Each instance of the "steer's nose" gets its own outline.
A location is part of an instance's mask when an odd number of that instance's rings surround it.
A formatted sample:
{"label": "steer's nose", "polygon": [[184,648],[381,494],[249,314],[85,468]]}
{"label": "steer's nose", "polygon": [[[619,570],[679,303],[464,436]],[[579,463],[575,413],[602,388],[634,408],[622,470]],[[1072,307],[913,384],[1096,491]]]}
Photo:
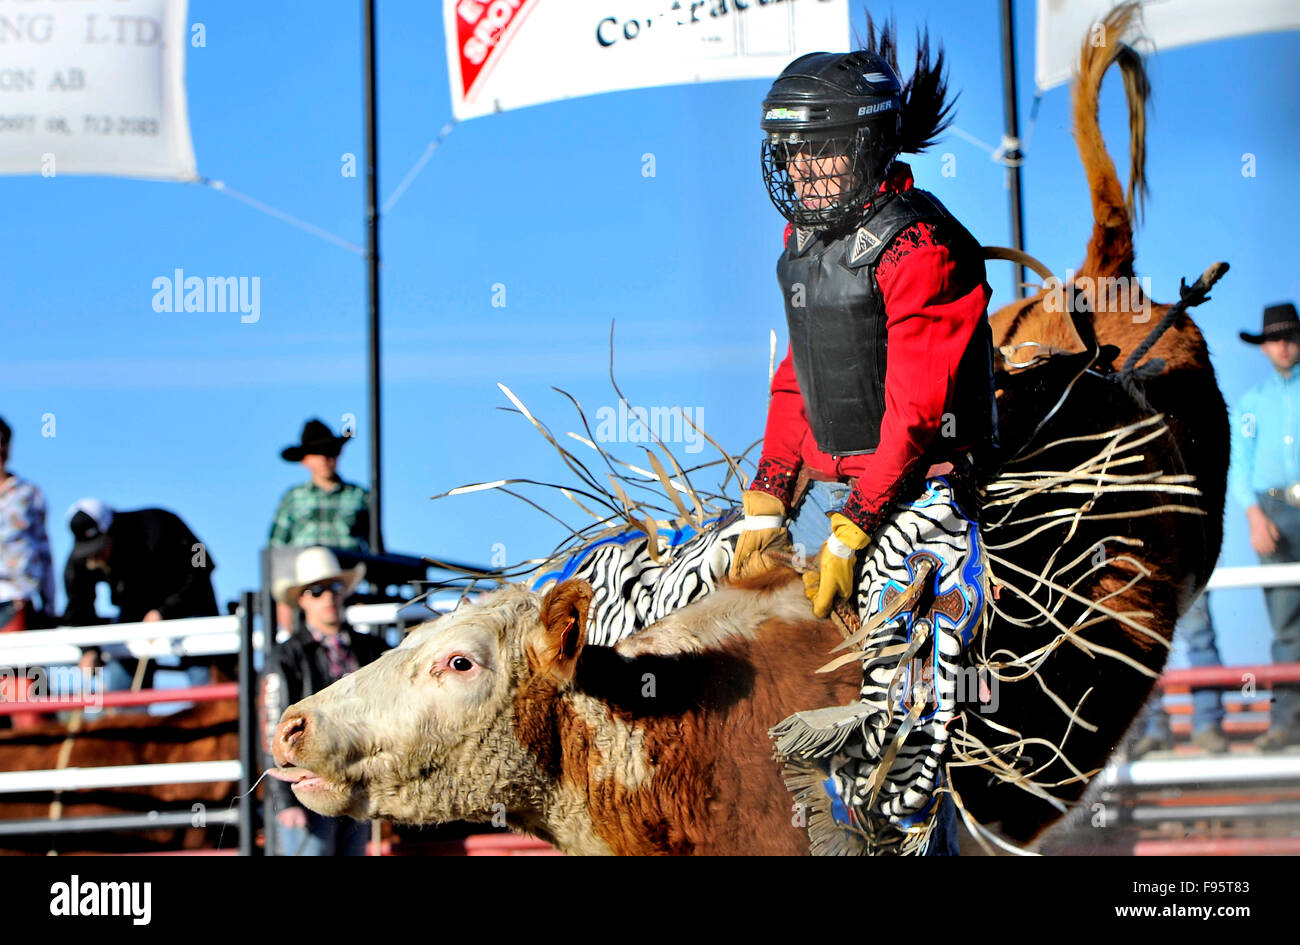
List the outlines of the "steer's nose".
{"label": "steer's nose", "polygon": [[273,756],[278,764],[282,766],[292,762],[294,753],[299,750],[307,737],[309,726],[309,717],[304,714],[296,714],[282,719],[277,729],[273,744]]}

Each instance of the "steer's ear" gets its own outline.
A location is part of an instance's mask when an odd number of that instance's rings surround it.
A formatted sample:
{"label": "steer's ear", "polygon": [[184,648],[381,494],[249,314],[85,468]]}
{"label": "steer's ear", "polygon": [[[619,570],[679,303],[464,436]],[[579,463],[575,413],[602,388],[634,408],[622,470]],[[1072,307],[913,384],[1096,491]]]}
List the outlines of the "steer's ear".
{"label": "steer's ear", "polygon": [[565,679],[572,678],[575,664],[585,642],[588,611],[594,592],[590,584],[581,580],[567,580],[552,588],[544,597],[541,606],[542,635],[532,649],[537,662],[537,669],[550,672]]}

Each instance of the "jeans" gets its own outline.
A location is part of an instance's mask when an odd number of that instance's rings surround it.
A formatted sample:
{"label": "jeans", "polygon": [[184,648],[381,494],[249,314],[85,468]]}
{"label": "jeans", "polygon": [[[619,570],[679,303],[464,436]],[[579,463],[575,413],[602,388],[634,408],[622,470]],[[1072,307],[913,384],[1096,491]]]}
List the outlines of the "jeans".
{"label": "jeans", "polygon": [[370,821],[359,821],[346,817],[325,817],[307,810],[307,828],[287,828],[279,824],[276,825],[277,856],[363,856],[371,831]]}
{"label": "jeans", "polygon": [[[1171,659],[1183,649],[1186,653],[1186,659],[1189,667],[1198,668],[1222,665],[1216,643],[1215,633],[1209,608],[1209,593],[1205,592],[1200,595],[1179,621],[1175,629]],[[1221,727],[1224,715],[1219,689],[1192,689],[1193,713],[1193,733],[1199,733],[1207,729]],[[1153,696],[1145,734],[1166,741],[1171,739],[1169,716],[1164,707],[1159,690]]]}
{"label": "jeans", "polygon": [[[1300,662],[1300,586],[1265,588],[1264,593],[1274,636],[1271,652],[1272,663]],[[1261,564],[1288,563],[1300,560],[1300,509],[1289,505],[1279,498],[1263,494],[1257,496],[1261,509],[1277,527],[1280,534],[1274,554],[1260,556]],[[1300,684],[1277,684],[1272,687],[1271,728],[1300,728]]]}
{"label": "jeans", "polygon": [[924,856],[960,856],[958,845],[958,827],[956,806],[950,794],[945,793],[939,796],[940,805],[936,817],[936,821],[926,847]]}
{"label": "jeans", "polygon": [[814,481],[788,522],[788,530],[796,555],[802,554],[805,561],[810,563],[830,534],[829,514],[843,508],[849,496],[850,487],[847,483]]}
{"label": "jeans", "polygon": [[136,661],[130,661],[131,666],[122,660],[112,657],[105,658],[103,680],[105,691],[115,692],[130,691],[134,680]]}

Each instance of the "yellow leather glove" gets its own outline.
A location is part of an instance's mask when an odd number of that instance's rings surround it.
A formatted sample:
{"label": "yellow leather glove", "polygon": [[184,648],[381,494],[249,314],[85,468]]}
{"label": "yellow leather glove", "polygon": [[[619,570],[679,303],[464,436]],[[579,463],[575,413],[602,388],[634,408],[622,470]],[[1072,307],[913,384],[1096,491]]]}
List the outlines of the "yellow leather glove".
{"label": "yellow leather glove", "polygon": [[775,561],[768,556],[769,551],[782,543],[785,536],[784,518],[785,508],[780,499],[768,493],[750,489],[742,494],[742,503],[745,516],[743,529],[738,540],[730,574],[733,580],[764,572],[775,565]]}
{"label": "yellow leather glove", "polygon": [[831,535],[824,544],[818,555],[818,570],[803,575],[807,595],[812,603],[815,616],[824,618],[828,615],[836,599],[842,597],[847,598],[852,592],[857,553],[869,544],[870,537],[847,517],[838,512],[831,515]]}

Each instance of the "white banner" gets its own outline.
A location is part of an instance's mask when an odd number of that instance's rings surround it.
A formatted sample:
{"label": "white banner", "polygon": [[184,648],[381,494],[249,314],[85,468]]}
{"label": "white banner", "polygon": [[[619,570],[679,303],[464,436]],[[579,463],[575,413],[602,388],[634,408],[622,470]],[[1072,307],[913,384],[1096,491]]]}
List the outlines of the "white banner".
{"label": "white banner", "polygon": [[192,181],[197,175],[187,111],[184,72],[188,31],[186,0],[0,0],[0,174],[95,174]]}
{"label": "white banner", "polygon": [[775,76],[792,60],[805,52],[850,50],[848,0],[484,0],[443,0],[454,115],[463,119],[570,97],[661,85]]}
{"label": "white banner", "polygon": [[[1295,0],[1146,0],[1142,5],[1141,41],[1135,36],[1129,40],[1136,50],[1147,53],[1199,42],[1266,32],[1300,28],[1300,3]],[[1079,62],[1081,47],[1093,26],[1120,0],[1039,0],[1037,13],[1036,82],[1039,91],[1070,81]]]}

